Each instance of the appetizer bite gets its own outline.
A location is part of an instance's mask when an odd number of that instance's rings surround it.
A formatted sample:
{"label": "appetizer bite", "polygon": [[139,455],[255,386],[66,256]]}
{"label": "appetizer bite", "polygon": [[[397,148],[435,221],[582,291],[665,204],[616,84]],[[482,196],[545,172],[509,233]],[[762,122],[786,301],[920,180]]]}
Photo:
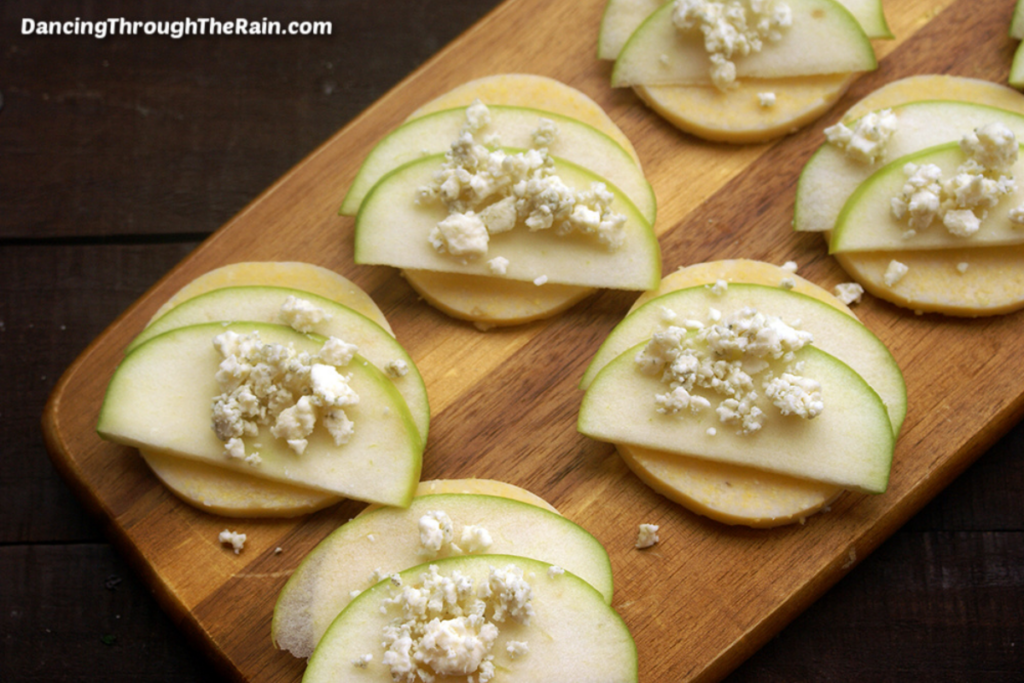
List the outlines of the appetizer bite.
{"label": "appetizer bite", "polygon": [[343,202],[341,213],[355,216],[355,261],[401,268],[408,281],[428,302],[449,315],[485,326],[518,324],[557,314],[599,287],[641,290],[654,286],[660,277],[660,249],[652,228],[656,213],[655,197],[630,145],[601,109],[582,93],[548,78],[515,74],[489,77],[460,86],[417,111],[408,121],[383,139],[364,161]]}
{"label": "appetizer bite", "polygon": [[767,528],[802,520],[828,504],[845,489],[878,494],[886,489],[895,441],[906,413],[906,392],[901,371],[885,346],[835,297],[786,268],[744,260],[698,264],[669,275],[657,291],[644,295],[598,350],[579,385],[586,390],[579,416],[579,431],[593,438],[615,443],[627,464],[650,486],[689,509],[725,523]]}
{"label": "appetizer bite", "polygon": [[650,107],[680,129],[709,140],[733,143],[761,142],[788,134],[823,115],[845,92],[858,74],[878,67],[869,38],[892,38],[879,0],[608,0],[599,31],[598,58],[615,61],[610,80],[613,87],[631,87]]}
{"label": "appetizer bite", "polygon": [[[601,544],[583,528],[561,516],[548,503],[513,485],[483,480],[428,482],[407,509],[383,508],[369,509],[333,532],[308,554],[280,593],[274,613],[272,638],[276,645],[310,661],[303,680],[432,680],[439,676],[468,676],[475,680],[535,681],[539,680],[636,681],[636,650],[627,628],[611,607],[612,583],[610,560]],[[561,662],[580,647],[584,647],[602,650],[570,665]]]}
{"label": "appetizer bite", "polygon": [[915,76],[885,85],[854,105],[837,125],[825,129],[826,140],[805,166],[799,178],[794,211],[794,229],[822,232],[839,264],[871,294],[917,312],[935,312],[958,316],[994,315],[1019,309],[1024,303],[1024,273],[1020,266],[1024,248],[1024,194],[1015,180],[1020,172],[1019,146],[1024,137],[1024,97],[1015,90],[984,81],[952,76]]}
{"label": "appetizer bite", "polygon": [[172,297],[128,347],[126,355],[110,381],[97,428],[102,437],[138,448],[157,477],[183,500],[203,510],[229,516],[293,516],[320,509],[345,497],[395,505],[407,505],[417,484],[430,415],[425,388],[414,363],[393,336],[377,306],[356,284],[326,269],[302,263],[238,263],[203,274]]}

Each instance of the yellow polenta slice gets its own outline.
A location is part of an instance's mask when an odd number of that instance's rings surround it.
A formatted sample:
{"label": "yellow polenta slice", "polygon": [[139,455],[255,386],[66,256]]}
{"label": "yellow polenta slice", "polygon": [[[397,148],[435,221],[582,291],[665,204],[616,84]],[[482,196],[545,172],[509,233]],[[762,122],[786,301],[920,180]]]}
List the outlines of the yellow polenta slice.
{"label": "yellow polenta slice", "polygon": [[[253,477],[205,463],[161,454],[150,450],[141,450],[141,455],[159,480],[182,500],[198,508],[220,515],[238,517],[292,517],[310,513],[341,501],[338,496],[300,486]],[[159,309],[150,322],[158,318],[178,304],[213,290],[235,286],[256,285],[283,286],[322,295],[361,313],[394,335],[386,318],[366,292],[349,280],[329,269],[302,262],[240,262],[221,267],[201,275],[180,289]]]}
{"label": "yellow polenta slice", "polygon": [[201,510],[228,517],[292,517],[311,513],[343,500],[339,496],[294,485],[257,478],[202,462],[165,454],[152,450],[139,450],[143,457],[160,481],[173,493],[185,502]]}
{"label": "yellow polenta slice", "polygon": [[[488,326],[503,326],[523,324],[555,315],[567,309],[593,292],[591,288],[550,283],[542,286],[500,278],[465,276],[422,270],[407,270],[403,273],[411,286],[429,303],[450,316]],[[635,149],[623,133],[598,104],[582,92],[551,78],[528,74],[499,74],[470,81],[425,104],[410,115],[409,120],[437,111],[469,105],[477,99],[485,103],[529,107],[565,115],[591,125],[615,140],[640,164]]]}
{"label": "yellow polenta slice", "polygon": [[368,317],[393,335],[390,325],[372,298],[356,284],[332,270],[304,262],[269,262],[242,262],[230,264],[210,271],[196,278],[172,295],[151,318],[151,322],[182,302],[213,290],[228,287],[256,285],[285,287],[310,292],[338,302]]}
{"label": "yellow polenta slice", "polygon": [[[969,317],[1007,313],[1024,307],[1024,246],[909,252],[876,252],[836,254],[836,259],[846,272],[872,294],[897,305],[919,311]],[[983,80],[945,75],[921,75],[895,81],[871,93],[857,103],[844,115],[843,120],[853,120],[873,111],[915,101],[935,99],[969,101],[1024,114],[1024,97],[1013,89]],[[907,274],[892,286],[885,284],[885,273],[893,259],[909,267]]]}
{"label": "yellow polenta slice", "polygon": [[459,274],[420,270],[404,270],[403,275],[412,287],[429,303],[443,312],[455,318],[471,321],[481,326],[522,324],[554,315],[567,309],[593,292],[590,288],[553,283],[538,286],[531,282],[519,281],[484,276]]}
{"label": "yellow polenta slice", "polygon": [[[843,489],[835,485],[766,472],[752,468],[680,456],[626,444],[615,444],[624,461],[639,478],[657,492],[698,514],[727,524],[766,528],[797,522],[817,512],[837,498]],[[754,260],[724,260],[698,264],[678,270],[664,278],[659,288],[640,296],[631,311],[655,297],[677,290],[719,281],[777,286],[785,279],[793,279],[793,291],[813,297],[855,317],[849,308],[824,289],[778,266]]]}
{"label": "yellow polenta slice", "polygon": [[599,104],[580,91],[552,78],[531,74],[512,73],[492,75],[467,82],[428,102],[413,112],[407,120],[445,109],[468,106],[478,99],[485,104],[520,106],[549,111],[573,118],[590,125],[612,138],[626,150],[639,165],[640,160],[632,144]]}
{"label": "yellow polenta slice", "polygon": [[[734,90],[722,91],[712,86],[634,86],[634,91],[652,109],[679,129],[707,140],[738,144],[763,142],[789,134],[819,118],[833,106],[856,78],[858,74],[829,74],[825,75],[770,79],[743,79]],[[772,104],[762,103],[762,98],[771,98]]]}

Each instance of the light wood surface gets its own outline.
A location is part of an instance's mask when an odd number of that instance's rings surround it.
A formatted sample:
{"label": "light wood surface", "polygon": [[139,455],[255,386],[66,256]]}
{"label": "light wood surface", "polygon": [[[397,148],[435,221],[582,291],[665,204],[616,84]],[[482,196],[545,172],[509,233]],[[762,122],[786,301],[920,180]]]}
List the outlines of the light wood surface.
{"label": "light wood surface", "polygon": [[[817,235],[795,235],[789,227],[797,171],[822,139],[821,130],[861,95],[893,79],[917,73],[954,73],[1004,82],[1015,42],[1005,37],[1013,2],[889,1],[885,9],[897,41],[877,43],[880,71],[861,77],[830,115],[802,132],[773,144],[743,147],[705,143],[679,133],[649,112],[631,92],[608,89],[609,65],[593,58],[602,2],[552,3],[545,0],[512,0],[502,5],[271,186],[135,303],[76,360],[55,389],[43,419],[46,440],[56,465],[111,533],[174,619],[204,645],[223,671],[238,681],[297,681],[303,664],[270,647],[270,616],[277,592],[307,550],[361,507],[350,502],[297,521],[242,521],[217,518],[186,507],[160,486],[133,450],[101,442],[94,430],[103,390],[125,346],[169,295],[195,275],[235,260],[304,260],[338,270],[371,292],[425,377],[434,413],[423,478],[478,476],[503,479],[540,494],[601,539],[612,557],[617,607],[638,642],[641,681],[716,680],[735,667],[866,556],[1022,416],[1024,360],[1016,340],[1021,314],[977,321],[915,315],[869,298],[856,312],[889,346],[906,374],[910,405],[887,494],[875,497],[849,494],[802,526],[762,531],[726,527],[689,514],[643,486],[608,447],[576,434],[577,380],[602,339],[624,315],[634,295],[609,292],[590,297],[557,318],[519,328],[482,333],[426,307],[394,270],[352,265],[352,221],[335,213],[346,188],[370,146],[420,104],[464,80],[502,71],[538,72],[578,87],[603,105],[635,144],[658,198],[664,270],[711,259],[737,257],[798,262],[801,275],[827,287],[846,279]],[[643,553],[632,548],[638,523],[660,524],[661,544]],[[217,544],[217,532],[236,528],[250,538],[238,557]]]}

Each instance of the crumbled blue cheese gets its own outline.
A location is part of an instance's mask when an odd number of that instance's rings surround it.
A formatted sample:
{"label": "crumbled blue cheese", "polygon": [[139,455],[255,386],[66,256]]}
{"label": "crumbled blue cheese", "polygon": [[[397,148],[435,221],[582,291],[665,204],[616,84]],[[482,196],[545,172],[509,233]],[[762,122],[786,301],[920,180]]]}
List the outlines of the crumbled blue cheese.
{"label": "crumbled blue cheese", "polygon": [[787,277],[780,280],[779,286],[784,289],[791,290],[795,288],[796,282],[794,278]]}
{"label": "crumbled blue cheese", "polygon": [[762,92],[757,94],[759,105],[763,108],[772,108],[776,103],[777,98],[775,92]]}
{"label": "crumbled blue cheese", "polygon": [[354,426],[344,413],[344,407],[358,403],[359,397],[349,384],[350,376],[339,373],[338,368],[351,360],[356,347],[335,338],[329,339],[316,354],[296,351],[292,346],[262,343],[257,332],[242,335],[229,331],[215,337],[213,344],[222,357],[216,377],[222,393],[214,398],[212,408],[213,428],[218,438],[226,444],[226,454],[232,458],[244,458],[252,465],[259,461],[246,455],[242,438],[258,436],[260,426],[268,426],[271,435],[286,442],[291,449],[301,455],[309,443],[307,439],[320,419],[339,447],[353,434]]}
{"label": "crumbled blue cheese", "polygon": [[[969,237],[977,233],[989,210],[997,206],[1001,199],[1015,190],[1016,184],[1011,171],[1018,158],[1018,144],[1012,131],[1001,123],[991,123],[963,136],[959,145],[968,158],[956,170],[951,178],[943,179],[941,169],[933,164],[906,164],[903,171],[907,179],[900,193],[891,199],[891,214],[898,220],[906,219],[909,229],[904,233],[908,238],[929,227],[938,219],[951,234],[961,237]],[[1010,214],[1012,221],[1014,214],[1012,208]]]}
{"label": "crumbled blue cheese", "polygon": [[548,282],[548,275],[540,275],[533,280],[533,284],[537,286],[542,286]]}
{"label": "crumbled blue cheese", "polygon": [[498,255],[497,257],[490,259],[487,263],[489,269],[492,274],[500,276],[506,275],[509,262],[507,258]]}
{"label": "crumbled blue cheese", "polygon": [[385,374],[393,379],[401,378],[407,375],[410,369],[408,363],[402,359],[393,359],[385,363],[384,370]]}
{"label": "crumbled blue cheese", "polygon": [[510,640],[506,646],[506,651],[511,659],[515,659],[528,654],[529,650],[528,643],[524,641],[520,641]]}
{"label": "crumbled blue cheese", "polygon": [[642,523],[639,526],[637,539],[634,546],[638,549],[643,549],[651,547],[660,541],[658,534],[659,526],[654,524]]}
{"label": "crumbled blue cheese", "polygon": [[595,182],[586,190],[577,191],[565,184],[555,171],[554,162],[546,149],[556,140],[557,128],[550,120],[542,119],[532,137],[537,148],[513,153],[479,144],[475,136],[488,125],[489,119],[478,109],[471,123],[469,119],[447,154],[445,162],[429,184],[418,189],[417,202],[425,205],[439,200],[450,212],[430,232],[428,239],[435,250],[467,263],[480,258],[488,252],[490,237],[513,229],[520,224],[532,231],[553,230],[558,236],[577,232],[591,236],[610,250],[618,249],[624,241],[625,216],[612,210],[613,195],[604,183]]}
{"label": "crumbled blue cheese", "polygon": [[895,259],[890,261],[884,274],[883,279],[887,286],[892,287],[902,279],[909,271],[909,267]]}
{"label": "crumbled blue cheese", "polygon": [[774,375],[771,360],[790,366],[796,352],[813,341],[811,334],[772,316],[764,315],[751,308],[743,308],[723,318],[712,321],[693,332],[683,327],[671,326],[656,332],[634,359],[640,372],[660,377],[670,391],[655,396],[656,412],[673,416],[686,410],[697,414],[713,406],[708,395],[720,397],[714,411],[720,423],[737,426],[740,433],[747,434],[760,430],[766,415],[759,388],[782,415],[796,415],[811,420],[821,412],[820,389],[813,380],[800,377],[798,369],[786,367],[781,377]]}
{"label": "crumbled blue cheese", "polygon": [[420,518],[418,524],[420,536],[420,542],[423,552],[435,557],[443,549],[451,546],[454,535],[454,530],[451,518],[444,511],[429,511]]}
{"label": "crumbled blue cheese", "polygon": [[316,325],[325,321],[330,320],[331,316],[308,300],[289,295],[281,307],[279,313],[281,320],[287,325],[300,332],[307,333],[314,331]]}
{"label": "crumbled blue cheese", "polygon": [[851,128],[840,122],[823,130],[827,141],[840,149],[850,158],[865,164],[874,164],[884,156],[886,145],[898,126],[898,119],[890,108],[874,112],[870,112],[856,121]]}
{"label": "crumbled blue cheese", "polygon": [[854,282],[838,283],[833,290],[834,296],[845,305],[849,305],[861,302],[864,289],[860,284]]}
{"label": "crumbled blue cheese", "polygon": [[794,261],[789,260],[785,262],[781,267],[781,269],[789,273],[795,274],[799,268],[798,264]]}
{"label": "crumbled blue cheese", "polygon": [[352,660],[352,664],[358,668],[366,669],[373,659],[373,654],[365,654]]}
{"label": "crumbled blue cheese", "polygon": [[722,279],[718,279],[711,286],[711,292],[717,296],[724,294],[728,288],[728,282]]}
{"label": "crumbled blue cheese", "polygon": [[218,534],[218,541],[223,545],[230,545],[236,555],[242,551],[247,538],[245,534],[225,529]]}
{"label": "crumbled blue cheese", "polygon": [[959,262],[956,267],[959,273],[964,274],[969,268],[969,262]]}
{"label": "crumbled blue cheese", "polygon": [[477,553],[485,551],[492,545],[493,540],[486,528],[476,525],[466,525],[462,531],[459,544],[463,551],[469,553]]}
{"label": "crumbled blue cheese", "polygon": [[[495,675],[492,650],[499,633],[499,625],[509,619],[527,625],[533,613],[531,589],[520,568],[513,565],[500,569],[492,567],[487,581],[478,585],[456,570],[449,576],[442,576],[437,566],[431,565],[415,585],[410,583],[392,588],[392,596],[384,600],[381,607],[382,613],[395,615],[382,631],[383,662],[389,669],[393,680],[400,683],[416,683],[435,680],[437,676],[467,676],[475,683],[488,683]],[[527,646],[522,642],[516,649],[516,655],[525,654]]]}
{"label": "crumbled blue cheese", "polygon": [[549,578],[555,578],[564,575],[565,571],[562,567],[555,565],[550,565],[548,569],[548,574]]}
{"label": "crumbled blue cheese", "polygon": [[788,5],[778,0],[753,0],[747,3],[736,0],[675,0],[672,12],[672,22],[680,32],[687,33],[698,31],[703,35],[705,48],[712,64],[710,74],[712,82],[718,89],[725,90],[736,88],[736,66],[733,60],[738,57],[760,52],[766,42],[777,42],[782,39],[784,31],[792,25],[792,12]]}

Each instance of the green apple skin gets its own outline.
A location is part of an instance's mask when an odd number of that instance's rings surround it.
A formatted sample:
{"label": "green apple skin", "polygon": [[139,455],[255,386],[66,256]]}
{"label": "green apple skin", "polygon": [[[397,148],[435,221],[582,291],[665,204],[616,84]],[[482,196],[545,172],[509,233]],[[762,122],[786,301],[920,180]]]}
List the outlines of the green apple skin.
{"label": "green apple skin", "polygon": [[352,592],[369,588],[374,570],[379,569],[390,574],[435,558],[423,553],[418,530],[418,519],[429,511],[442,510],[453,520],[456,544],[463,527],[470,524],[485,527],[493,538],[493,544],[480,554],[513,554],[545,561],[562,567],[588,581],[610,604],[613,590],[609,558],[602,545],[582,527],[553,512],[525,503],[495,496],[472,494],[435,494],[415,497],[407,509],[381,508],[356,517],[337,529],[309,553],[281,591],[274,610],[272,637],[277,646],[299,657],[308,657],[333,620],[350,601]]}
{"label": "green apple skin", "polygon": [[[615,60],[630,37],[646,18],[667,1],[665,0],[608,0],[603,13],[598,39],[598,59]],[[892,39],[893,36],[885,18],[881,0],[838,0],[851,14],[857,20],[867,37],[871,39]]]}
{"label": "green apple skin", "polygon": [[128,353],[149,339],[169,330],[191,325],[212,322],[248,321],[268,323],[282,323],[280,313],[282,305],[291,296],[308,301],[330,317],[313,326],[312,333],[325,337],[335,337],[358,346],[358,354],[382,370],[389,361],[398,360],[405,362],[409,370],[405,376],[389,378],[406,401],[423,441],[427,440],[430,417],[429,403],[423,380],[415,364],[404,349],[393,336],[372,320],[348,307],[309,292],[274,286],[240,286],[221,288],[193,298],[178,305],[150,324],[128,346]]}
{"label": "green apple skin", "polygon": [[665,415],[656,412],[655,396],[669,391],[659,378],[646,375],[636,367],[635,357],[644,347],[645,341],[619,355],[600,371],[584,395],[578,418],[578,431],[596,440],[634,445],[731,464],[742,465],[832,484],[865,493],[883,493],[887,486],[895,442],[890,420],[881,399],[858,374],[834,357],[809,345],[796,352],[796,361],[805,364],[801,374],[819,382],[826,408],[814,419],[781,416],[770,404],[765,410],[767,416],[760,431],[745,435],[736,433],[736,427],[720,423],[714,408],[721,399],[709,391],[697,390],[712,402],[712,406],[695,414]]}
{"label": "green apple skin", "polygon": [[1019,40],[1024,40],[1024,0],[1018,0],[1015,4],[1009,29],[1009,37]]}
{"label": "green apple skin", "polygon": [[861,163],[846,156],[841,150],[827,142],[821,145],[804,166],[798,180],[794,211],[794,229],[798,231],[829,231],[833,229],[843,206],[859,185],[882,166],[896,159],[927,148],[959,140],[966,134],[989,123],[1000,122],[1013,131],[1018,140],[1024,140],[1024,116],[999,108],[959,101],[923,100],[891,108],[898,120],[898,127],[886,145],[882,158],[874,165]]}
{"label": "green apple skin", "polygon": [[723,294],[715,294],[706,286],[691,287],[674,291],[653,299],[626,316],[608,336],[596,353],[580,382],[580,389],[587,389],[603,367],[626,350],[647,339],[656,331],[666,327],[665,310],[673,312],[676,325],[687,319],[704,320],[710,307],[719,310],[724,315],[748,307],[776,316],[789,323],[799,320],[801,329],[812,333],[814,346],[844,362],[865,379],[881,398],[889,414],[894,436],[899,433],[907,410],[906,384],[899,367],[888,348],[864,325],[855,318],[809,296],[781,288],[745,283],[730,283]]}
{"label": "green apple skin", "polygon": [[[1011,64],[1010,72],[1008,78],[1008,84],[1013,87],[1019,90],[1024,90],[1024,44],[1018,45],[1014,53],[1014,57]],[[1022,17],[1022,23],[1024,23],[1024,17]],[[1024,32],[1024,28],[1021,28],[1022,32]]]}
{"label": "green apple skin", "polygon": [[[488,105],[492,122],[476,136],[479,142],[492,133],[496,133],[502,147],[527,148],[533,146],[532,133],[536,130],[541,119],[548,119],[556,125],[558,132],[554,142],[548,149],[551,154],[588,169],[618,187],[630,198],[647,221],[653,225],[656,217],[656,201],[653,191],[642,170],[628,153],[611,138],[591,126],[565,116],[540,110],[513,106]],[[340,211],[342,215],[355,216],[363,199],[376,182],[389,171],[425,155],[447,152],[464,125],[466,108],[458,108],[438,112],[414,119],[394,130],[373,149],[362,164],[345,198]]]}
{"label": "green apple skin", "polygon": [[221,359],[211,340],[228,329],[241,334],[258,331],[262,342],[293,345],[298,351],[317,352],[324,339],[302,334],[284,326],[260,323],[209,323],[175,329],[153,338],[125,356],[109,382],[96,429],[102,438],[133,447],[198,460],[255,476],[305,486],[349,498],[390,505],[407,506],[419,481],[423,443],[404,400],[387,377],[366,360],[358,356],[343,369],[352,375],[350,384],[359,395],[360,402],[345,409],[356,428],[349,442],[339,448],[320,424],[311,435],[304,455],[298,455],[263,427],[256,438],[245,438],[247,452],[258,452],[263,462],[258,467],[224,456],[224,446],[211,429],[211,404],[221,390],[215,378]]}
{"label": "green apple skin", "polygon": [[622,192],[604,179],[570,162],[554,158],[556,172],[566,184],[579,190],[587,189],[595,182],[603,182],[614,196],[612,210],[626,216],[624,244],[613,252],[589,236],[577,234],[558,236],[552,230],[530,231],[522,226],[492,237],[487,255],[469,263],[435,251],[428,239],[431,230],[449,214],[439,201],[423,207],[415,202],[417,189],[427,184],[444,161],[444,155],[434,155],[408,163],[384,176],[367,195],[356,218],[354,261],[361,264],[388,265],[404,269],[415,269],[492,276],[486,261],[499,255],[508,259],[507,279],[529,281],[544,277],[547,282],[592,287],[637,290],[651,289],[660,281],[661,265],[660,246],[651,226]]}
{"label": "green apple skin", "polygon": [[[487,581],[491,568],[520,567],[530,585],[534,612],[527,625],[510,619],[498,624],[499,634],[492,649],[497,679],[507,683],[630,683],[638,680],[638,662],[636,646],[624,621],[592,586],[568,571],[563,574],[552,574],[548,563],[512,555],[478,555],[451,557],[433,562],[444,576],[456,571],[472,579],[475,585]],[[383,664],[382,630],[396,615],[381,612],[382,602],[391,596],[390,582],[385,580],[356,597],[333,623],[310,659],[302,683],[335,683],[340,680],[393,683],[389,668]],[[429,567],[423,565],[401,572],[403,583],[417,585]],[[513,640],[527,642],[527,654],[511,659],[506,650],[507,643]],[[373,658],[365,668],[354,665],[353,661],[369,653]],[[460,677],[442,680],[465,680]]]}
{"label": "green apple skin", "polygon": [[[737,78],[782,78],[822,74],[872,71],[878,67],[872,45],[858,22],[845,7],[833,0],[789,0],[793,22],[778,42],[766,42],[762,51],[735,59]],[[616,59],[611,78],[612,87],[672,85],[712,85],[709,73],[711,64],[700,30],[682,34],[671,21],[673,3],[669,2],[650,15],[633,33]]]}
{"label": "green apple skin", "polygon": [[[847,201],[840,213],[830,240],[830,253],[877,251],[903,251],[1005,246],[1024,243],[1024,230],[1009,220],[1009,210],[1024,203],[1024,186],[1020,186],[1001,200],[997,206],[989,209],[977,233],[967,237],[959,237],[949,232],[938,219],[927,229],[908,237],[903,235],[909,228],[907,220],[897,220],[892,214],[890,200],[900,194],[907,179],[903,169],[908,162],[919,165],[934,164],[943,170],[942,178],[952,178],[959,166],[967,159],[957,142],[933,147],[896,159],[874,173],[857,188]],[[1024,160],[1019,158],[1013,169],[1012,175],[1019,178],[1024,174]]]}

